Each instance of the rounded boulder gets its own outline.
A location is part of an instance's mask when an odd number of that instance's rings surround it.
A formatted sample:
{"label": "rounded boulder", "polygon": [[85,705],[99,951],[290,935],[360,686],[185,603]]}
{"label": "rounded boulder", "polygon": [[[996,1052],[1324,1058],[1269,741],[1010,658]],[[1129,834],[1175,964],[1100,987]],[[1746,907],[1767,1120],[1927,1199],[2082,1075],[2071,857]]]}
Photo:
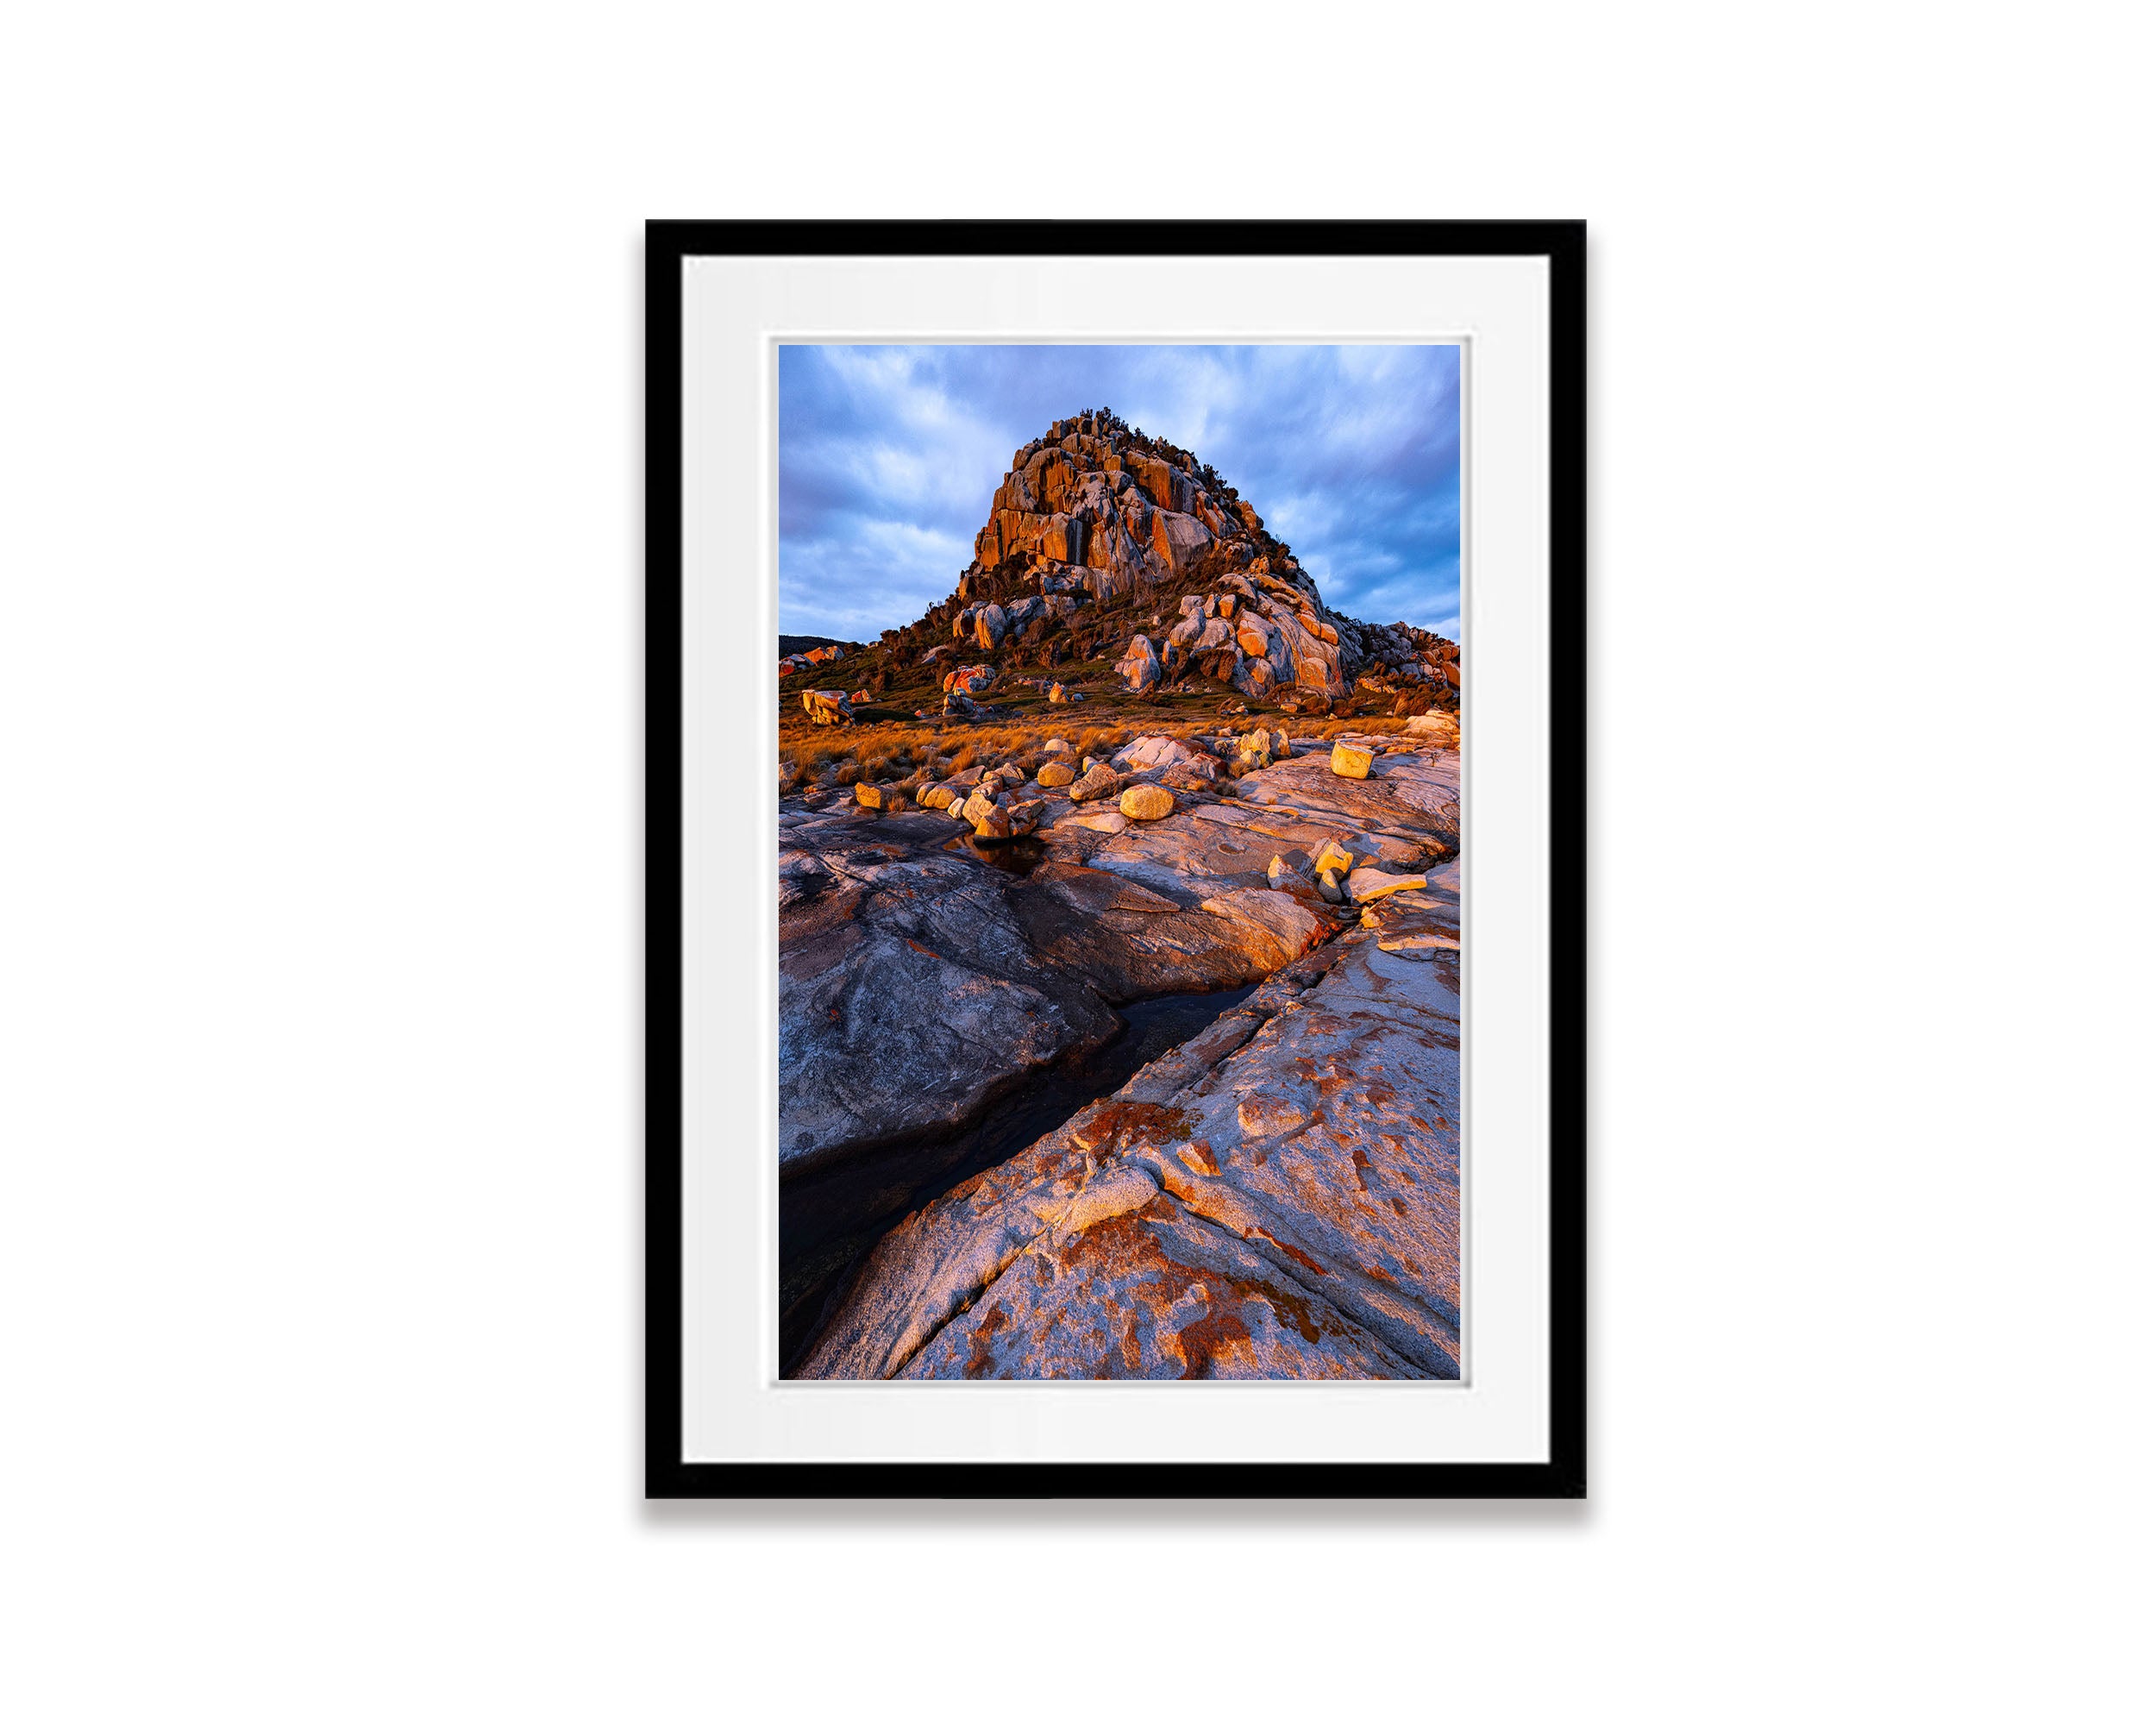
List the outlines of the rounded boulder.
{"label": "rounded boulder", "polygon": [[1175,798],[1169,791],[1161,786],[1147,784],[1133,786],[1123,793],[1119,805],[1121,812],[1131,819],[1149,821],[1162,819],[1172,812],[1175,806]]}

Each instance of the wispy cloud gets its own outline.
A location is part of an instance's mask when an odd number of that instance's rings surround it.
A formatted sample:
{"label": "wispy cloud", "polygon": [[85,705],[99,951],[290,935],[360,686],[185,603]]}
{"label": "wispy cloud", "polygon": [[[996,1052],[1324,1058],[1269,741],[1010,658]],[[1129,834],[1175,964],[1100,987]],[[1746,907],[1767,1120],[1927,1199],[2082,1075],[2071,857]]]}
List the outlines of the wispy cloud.
{"label": "wispy cloud", "polygon": [[1056,418],[1102,405],[1208,461],[1292,547],[1334,606],[1371,621],[1405,620],[1457,637],[1459,631],[1459,350],[1453,347],[787,346],[780,350],[780,630],[862,639],[914,618],[951,591],[1013,452]]}

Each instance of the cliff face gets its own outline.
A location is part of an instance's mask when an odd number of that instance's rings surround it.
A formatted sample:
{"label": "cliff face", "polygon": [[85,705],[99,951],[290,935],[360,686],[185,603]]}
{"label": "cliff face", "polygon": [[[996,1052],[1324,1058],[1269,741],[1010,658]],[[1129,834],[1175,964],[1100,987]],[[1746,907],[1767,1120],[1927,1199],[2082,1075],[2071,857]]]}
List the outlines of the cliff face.
{"label": "cliff face", "polygon": [[1014,453],[954,593],[914,624],[887,632],[881,644],[893,666],[981,658],[1002,667],[1113,657],[1118,681],[1131,693],[1195,679],[1231,689],[1249,700],[1318,706],[1347,699],[1355,689],[1405,696],[1414,709],[1456,706],[1461,673],[1456,644],[1405,624],[1369,624],[1333,611],[1289,548],[1269,532],[1256,508],[1194,455],[1135,430],[1105,408],[1060,421]]}

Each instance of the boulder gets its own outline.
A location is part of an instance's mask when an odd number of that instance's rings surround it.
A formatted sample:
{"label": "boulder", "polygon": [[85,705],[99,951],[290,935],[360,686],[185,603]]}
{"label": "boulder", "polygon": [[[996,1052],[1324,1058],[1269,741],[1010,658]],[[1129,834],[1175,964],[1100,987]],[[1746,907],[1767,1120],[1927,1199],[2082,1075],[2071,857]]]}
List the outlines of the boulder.
{"label": "boulder", "polygon": [[1350,896],[1358,904],[1368,903],[1402,890],[1424,888],[1427,883],[1426,875],[1394,874],[1373,868],[1355,869],[1347,877],[1346,887]]}
{"label": "boulder", "polygon": [[1037,782],[1045,788],[1057,788],[1069,786],[1075,781],[1076,774],[1071,766],[1051,761],[1040,768],[1037,776]]}
{"label": "boulder", "polygon": [[1155,820],[1162,819],[1172,812],[1175,806],[1175,797],[1169,790],[1158,785],[1138,785],[1124,791],[1119,804],[1121,812],[1127,818],[1136,820]]}
{"label": "boulder", "polygon": [[818,725],[851,724],[854,721],[853,708],[843,691],[837,690],[811,690],[803,692],[803,708]]}
{"label": "boulder", "polygon": [[1428,712],[1408,718],[1407,728],[1408,737],[1440,749],[1457,749],[1460,744],[1461,731],[1457,719],[1451,714],[1434,709]]}
{"label": "boulder", "polygon": [[1082,803],[1115,794],[1120,783],[1119,775],[1106,764],[1094,766],[1069,787],[1069,794],[1072,801]]}
{"label": "boulder", "polygon": [[1321,875],[1328,871],[1342,875],[1353,868],[1355,862],[1354,854],[1336,839],[1328,838],[1313,857],[1313,870]]}
{"label": "boulder", "polygon": [[1154,511],[1150,522],[1150,548],[1155,558],[1172,574],[1186,570],[1213,541],[1204,523],[1192,515],[1163,509]]}
{"label": "boulder", "polygon": [[856,800],[860,806],[870,809],[881,809],[885,805],[885,794],[882,787],[867,781],[858,781],[854,787]]}
{"label": "boulder", "polygon": [[1150,638],[1142,633],[1133,637],[1125,653],[1115,667],[1116,674],[1130,692],[1141,693],[1151,691],[1161,682],[1163,669],[1160,659]]}
{"label": "boulder", "polygon": [[1344,777],[1367,778],[1376,753],[1372,749],[1361,748],[1343,741],[1335,741],[1331,757],[1331,769],[1334,775]]}
{"label": "boulder", "polygon": [[1208,766],[1217,766],[1216,758],[1193,747],[1182,741],[1164,736],[1145,736],[1119,749],[1111,759],[1120,770],[1134,772],[1203,762]]}

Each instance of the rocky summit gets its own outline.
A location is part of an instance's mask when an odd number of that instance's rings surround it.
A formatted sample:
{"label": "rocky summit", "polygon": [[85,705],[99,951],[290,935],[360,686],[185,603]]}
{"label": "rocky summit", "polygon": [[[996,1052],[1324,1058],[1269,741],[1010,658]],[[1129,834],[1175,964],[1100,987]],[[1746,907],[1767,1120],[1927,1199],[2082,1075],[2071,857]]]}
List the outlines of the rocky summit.
{"label": "rocky summit", "polygon": [[[876,643],[799,644],[780,699],[780,1360],[789,1376],[830,1377],[1448,1377],[1459,1372],[1460,653],[1451,641],[1339,616],[1250,504],[1206,465],[1097,410],[1062,422],[1016,453],[952,597]],[[849,687],[802,689],[829,665]]]}
{"label": "rocky summit", "polygon": [[[1047,699],[1051,685],[1095,699],[1072,676],[1089,670],[1099,685],[1131,695],[1214,693],[1294,711],[1326,712],[1358,694],[1385,698],[1394,713],[1457,709],[1462,670],[1457,644],[1404,623],[1362,623],[1326,605],[1312,575],[1234,486],[1188,451],[1141,433],[1104,408],[1059,421],[1014,453],[950,597],[856,652],[844,671],[870,699],[916,691],[963,717],[999,682],[1009,694],[1026,672],[1069,671],[1055,678],[1025,678],[1028,693]],[[817,671],[829,646],[787,660],[788,674]]]}

